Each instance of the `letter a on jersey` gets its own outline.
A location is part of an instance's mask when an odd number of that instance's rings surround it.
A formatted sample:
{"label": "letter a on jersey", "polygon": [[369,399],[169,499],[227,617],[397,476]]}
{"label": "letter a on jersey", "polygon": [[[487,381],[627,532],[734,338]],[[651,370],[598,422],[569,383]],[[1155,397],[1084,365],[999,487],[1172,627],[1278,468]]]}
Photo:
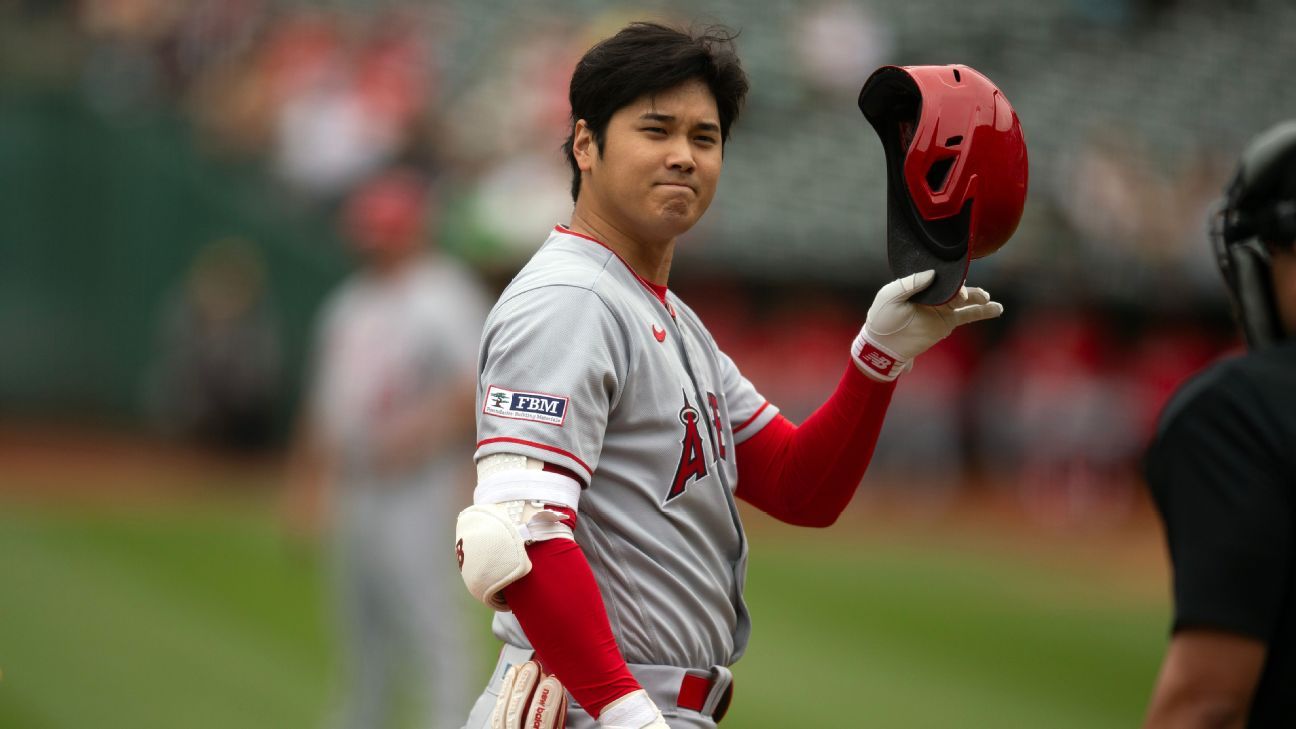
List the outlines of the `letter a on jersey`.
{"label": "letter a on jersey", "polygon": [[688,403],[686,395],[684,405],[679,413],[679,419],[684,427],[680,457],[671,488],[665,500],[668,502],[684,493],[690,480],[704,478],[707,474],[703,445],[698,426],[700,419],[699,412]]}

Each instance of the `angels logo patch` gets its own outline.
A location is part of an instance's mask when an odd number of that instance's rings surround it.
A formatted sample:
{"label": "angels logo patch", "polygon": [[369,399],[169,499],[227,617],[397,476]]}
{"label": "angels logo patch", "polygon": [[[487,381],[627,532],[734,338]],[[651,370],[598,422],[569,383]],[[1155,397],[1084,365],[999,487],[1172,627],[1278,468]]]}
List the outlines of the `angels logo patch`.
{"label": "angels logo patch", "polygon": [[569,398],[540,393],[509,390],[492,384],[485,394],[482,411],[485,414],[514,419],[545,423],[561,427],[564,422]]}
{"label": "angels logo patch", "polygon": [[691,406],[685,396],[685,402],[678,415],[684,431],[681,440],[681,450],[676,471],[665,501],[668,502],[684,493],[690,481],[703,478],[707,475],[702,438],[699,429],[700,416],[698,410]]}

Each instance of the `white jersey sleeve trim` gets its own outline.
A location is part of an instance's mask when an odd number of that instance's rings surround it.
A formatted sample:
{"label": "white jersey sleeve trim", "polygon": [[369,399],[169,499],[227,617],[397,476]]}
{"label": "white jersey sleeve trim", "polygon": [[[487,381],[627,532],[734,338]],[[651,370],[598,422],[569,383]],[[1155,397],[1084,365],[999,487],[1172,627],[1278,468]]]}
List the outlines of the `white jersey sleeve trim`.
{"label": "white jersey sleeve trim", "polygon": [[551,472],[518,469],[492,474],[480,480],[474,491],[474,505],[496,504],[511,501],[541,501],[577,510],[581,491],[581,483],[565,475]]}
{"label": "white jersey sleeve trim", "polygon": [[744,442],[757,433],[772,421],[780,412],[778,408],[768,401],[763,401],[759,408],[743,422],[733,427],[733,437],[735,446]]}

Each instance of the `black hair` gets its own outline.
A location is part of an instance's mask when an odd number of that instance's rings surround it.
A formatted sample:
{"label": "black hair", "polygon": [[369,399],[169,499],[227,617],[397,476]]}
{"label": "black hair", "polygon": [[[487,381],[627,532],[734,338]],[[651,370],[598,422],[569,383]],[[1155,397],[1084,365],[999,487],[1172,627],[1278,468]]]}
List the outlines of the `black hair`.
{"label": "black hair", "polygon": [[571,131],[562,147],[573,172],[572,199],[577,200],[581,184],[581,174],[573,152],[575,126],[578,120],[585,120],[601,155],[608,122],[616,112],[643,96],[663,92],[695,79],[703,82],[714,96],[718,110],[722,144],[728,139],[730,128],[738,116],[749,87],[746,75],[734,50],[735,33],[722,26],[712,26],[699,33],[688,32],[649,22],[634,22],[588,50],[577,64],[570,83]]}

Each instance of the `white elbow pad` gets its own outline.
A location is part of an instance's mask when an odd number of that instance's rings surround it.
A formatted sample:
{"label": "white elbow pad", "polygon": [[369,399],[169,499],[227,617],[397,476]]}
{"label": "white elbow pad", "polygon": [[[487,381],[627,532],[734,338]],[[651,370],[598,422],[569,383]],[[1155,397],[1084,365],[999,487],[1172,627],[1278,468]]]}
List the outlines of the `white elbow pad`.
{"label": "white elbow pad", "polygon": [[[505,588],[528,574],[532,566],[526,551],[527,544],[554,538],[573,539],[572,529],[562,522],[565,514],[546,508],[546,504],[558,504],[575,510],[580,486],[565,476],[529,469],[494,473],[481,480],[475,493],[474,504],[459,514],[456,526],[456,554],[465,585],[474,598],[497,611],[505,612],[509,609],[502,593]],[[543,498],[520,498],[524,495]]]}

